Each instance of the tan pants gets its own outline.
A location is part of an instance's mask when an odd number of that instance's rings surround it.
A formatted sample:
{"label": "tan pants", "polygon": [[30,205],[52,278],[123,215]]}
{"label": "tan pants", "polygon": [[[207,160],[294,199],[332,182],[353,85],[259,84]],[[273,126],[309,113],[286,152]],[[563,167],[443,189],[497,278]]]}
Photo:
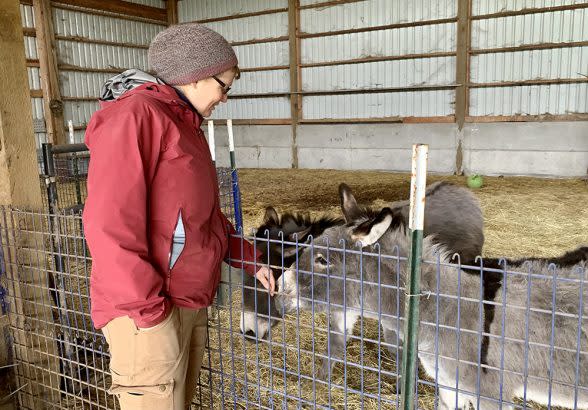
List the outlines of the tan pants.
{"label": "tan pants", "polygon": [[111,355],[110,367],[112,378],[112,385],[109,392],[117,396],[122,410],[183,410],[189,407],[196,390],[206,341],[207,323],[207,309],[196,310],[174,307],[166,319],[154,327],[146,329],[138,329],[132,320],[127,316],[117,318],[111,321],[102,329],[108,343]]}

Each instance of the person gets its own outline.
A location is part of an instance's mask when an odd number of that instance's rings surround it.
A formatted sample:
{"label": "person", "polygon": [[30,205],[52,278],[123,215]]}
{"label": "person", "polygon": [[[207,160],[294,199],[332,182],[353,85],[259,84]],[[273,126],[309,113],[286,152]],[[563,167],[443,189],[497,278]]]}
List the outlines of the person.
{"label": "person", "polygon": [[207,312],[219,285],[221,261],[230,257],[230,264],[256,276],[273,295],[275,284],[269,268],[258,263],[260,257],[250,243],[232,236],[236,231],[220,210],[217,176],[201,126],[204,117],[210,116],[218,105],[227,102],[228,92],[239,75],[238,61],[233,49],[221,35],[202,25],[194,23],[172,26],[159,33],[150,44],[147,57],[155,76],[136,70],[129,70],[107,81],[101,92],[101,109],[92,116],[86,131],[86,143],[90,151],[87,188],[88,194],[83,215],[84,230],[92,261],[90,285],[91,317],[96,328],[102,329],[110,350],[111,393],[117,396],[121,409],[188,409],[195,392],[206,340]]}

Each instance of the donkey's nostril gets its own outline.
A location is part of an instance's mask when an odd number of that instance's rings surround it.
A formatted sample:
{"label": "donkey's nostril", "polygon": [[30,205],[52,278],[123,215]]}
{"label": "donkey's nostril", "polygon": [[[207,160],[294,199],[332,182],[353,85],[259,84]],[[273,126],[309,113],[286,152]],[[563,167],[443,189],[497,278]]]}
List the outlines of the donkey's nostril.
{"label": "donkey's nostril", "polygon": [[255,338],[256,336],[255,332],[251,329],[246,332],[245,331],[245,336]]}

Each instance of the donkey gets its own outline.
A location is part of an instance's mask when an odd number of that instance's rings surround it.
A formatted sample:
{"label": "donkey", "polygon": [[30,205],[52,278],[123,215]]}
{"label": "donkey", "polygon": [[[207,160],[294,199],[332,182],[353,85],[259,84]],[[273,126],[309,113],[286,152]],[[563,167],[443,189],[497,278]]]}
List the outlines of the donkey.
{"label": "donkey", "polygon": [[[425,372],[439,383],[440,409],[467,408],[471,404],[480,409],[496,409],[504,399],[510,409],[515,396],[547,405],[588,409],[588,302],[588,284],[584,279],[587,263],[582,262],[552,275],[549,266],[543,261],[530,262],[530,269],[538,278],[525,274],[509,274],[506,283],[495,296],[496,318],[489,327],[489,339],[486,366],[480,362],[484,324],[483,297],[479,276],[465,274],[454,265],[449,265],[451,250],[428,235],[423,242],[423,260],[439,260],[437,264],[422,264],[419,337],[418,357]],[[406,261],[388,258],[378,258],[378,254],[406,257],[410,250],[410,240],[403,221],[391,208],[384,208],[376,216],[366,216],[357,211],[357,219],[348,219],[346,225],[329,228],[316,240],[314,246],[305,248],[298,261],[298,274],[291,267],[278,282],[277,308],[287,313],[297,310],[311,310],[328,313],[331,327],[328,335],[330,350],[316,376],[323,379],[331,373],[333,363],[342,359],[347,337],[360,316],[377,319],[384,328],[394,332],[404,314],[405,294],[404,287],[408,280],[409,270]],[[342,240],[351,245],[359,243],[362,250],[352,252],[318,245],[339,244]],[[343,208],[355,206],[344,201]]]}
{"label": "donkey", "polygon": [[[484,241],[482,212],[478,200],[469,190],[446,182],[436,182],[426,188],[427,207],[425,211],[425,234],[437,234],[437,239],[453,252],[459,254],[463,263],[473,263],[477,255],[481,254]],[[273,207],[268,207],[262,224],[257,230],[258,248],[265,256],[263,261],[275,266],[288,268],[295,262],[298,255],[302,250],[302,246],[296,246],[296,241],[303,244],[307,239],[317,237],[327,228],[344,224],[344,219],[324,217],[313,219],[307,215],[286,213],[280,217]],[[241,317],[241,332],[251,340],[264,338],[269,333],[269,328],[278,322],[273,318],[282,317],[275,308],[273,300],[259,283],[255,284],[255,279],[246,277],[243,289],[243,311]],[[410,201],[391,202],[390,207],[403,222],[408,225]],[[345,184],[339,186],[340,194],[347,193],[347,200],[354,208],[349,207],[348,211],[366,214],[373,213],[369,208],[360,208],[351,193],[351,189]],[[282,269],[272,269],[276,282],[283,273]]]}
{"label": "donkey", "polygon": [[[267,207],[262,224],[258,227],[255,235],[257,239],[256,244],[258,250],[264,255],[262,261],[272,266],[272,273],[276,280],[283,274],[283,267],[289,267],[294,263],[301,248],[297,247],[296,243],[303,243],[310,237],[316,237],[329,227],[340,225],[344,223],[344,219],[325,216],[318,218],[311,218],[309,214],[284,213],[280,216],[273,207]],[[250,340],[263,339],[269,334],[269,329],[277,323],[276,319],[282,315],[275,309],[274,300],[258,281],[256,285],[256,278],[246,275],[243,284],[243,310],[240,323],[241,332]]]}

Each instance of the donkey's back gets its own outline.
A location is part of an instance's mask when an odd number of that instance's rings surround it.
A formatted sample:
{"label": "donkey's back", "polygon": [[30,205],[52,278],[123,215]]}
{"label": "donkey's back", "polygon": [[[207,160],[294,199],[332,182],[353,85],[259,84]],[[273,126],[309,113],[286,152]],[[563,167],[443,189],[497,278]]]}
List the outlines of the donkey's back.
{"label": "donkey's back", "polygon": [[[499,337],[491,337],[488,354],[488,364],[500,367],[502,351],[504,347],[505,386],[513,396],[525,396],[543,405],[555,405],[571,408],[588,408],[588,283],[586,279],[586,261],[570,267],[552,270],[546,262],[536,261],[530,264],[527,274],[509,276],[504,290],[499,291],[496,298],[497,306],[490,333]],[[528,374],[526,379],[519,375],[525,369]],[[501,338],[504,318],[505,338]]]}
{"label": "donkey's back", "polygon": [[[426,190],[426,202],[424,222],[424,236],[435,234],[437,242],[443,244],[448,251],[460,253],[462,263],[473,264],[477,255],[481,255],[484,242],[483,225],[483,217],[479,201],[468,189],[443,181],[430,184]],[[409,220],[410,205],[409,201],[399,201],[391,204],[392,210],[401,214],[405,221]]]}

